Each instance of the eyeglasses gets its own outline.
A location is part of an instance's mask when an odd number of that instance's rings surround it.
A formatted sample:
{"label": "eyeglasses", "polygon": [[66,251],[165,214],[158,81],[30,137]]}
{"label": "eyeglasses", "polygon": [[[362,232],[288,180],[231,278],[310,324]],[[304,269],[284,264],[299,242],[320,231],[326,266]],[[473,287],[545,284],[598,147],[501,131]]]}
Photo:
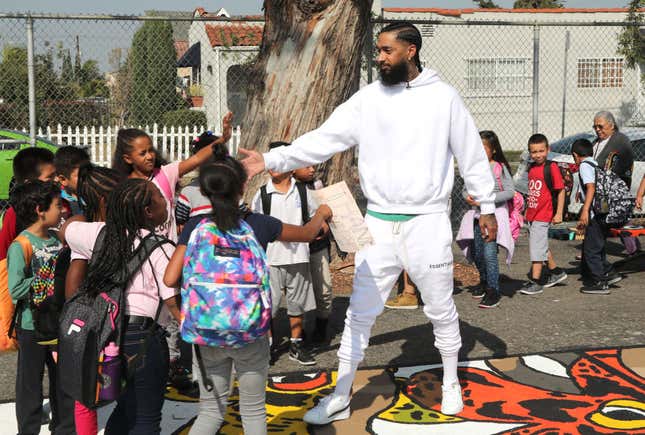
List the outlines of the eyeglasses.
{"label": "eyeglasses", "polygon": [[594,130],[598,129],[603,130],[605,127],[605,125],[594,124],[593,126],[592,126]]}

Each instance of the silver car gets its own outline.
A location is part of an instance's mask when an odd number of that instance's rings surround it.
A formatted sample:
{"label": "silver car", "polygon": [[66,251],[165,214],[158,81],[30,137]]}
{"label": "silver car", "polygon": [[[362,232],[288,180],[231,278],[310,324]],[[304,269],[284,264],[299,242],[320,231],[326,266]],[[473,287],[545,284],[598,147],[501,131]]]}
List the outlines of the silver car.
{"label": "silver car", "polygon": [[[645,172],[645,128],[641,127],[626,127],[619,130],[631,140],[634,153],[634,166],[631,189],[631,193],[635,197],[641,180]],[[557,162],[567,163],[571,165],[572,172],[577,171],[571,152],[571,147],[574,142],[579,139],[587,139],[593,142],[596,138],[595,133],[581,133],[568,136],[552,143],[547,159]],[[524,194],[528,194],[528,167],[531,162],[529,153],[526,149],[521,155],[519,165],[513,178],[515,183],[516,190]],[[582,204],[575,201],[575,195],[578,189],[579,181],[579,177],[574,174],[573,181],[574,185],[572,191],[568,211],[575,214],[580,210]]]}

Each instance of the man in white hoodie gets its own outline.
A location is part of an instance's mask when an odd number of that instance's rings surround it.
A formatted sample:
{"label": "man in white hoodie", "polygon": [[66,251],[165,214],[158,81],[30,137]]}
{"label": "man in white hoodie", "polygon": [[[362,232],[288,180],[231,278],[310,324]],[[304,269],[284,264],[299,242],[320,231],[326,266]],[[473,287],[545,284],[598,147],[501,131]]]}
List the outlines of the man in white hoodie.
{"label": "man in white hoodie", "polygon": [[281,172],[324,162],[333,155],[356,145],[360,147],[358,167],[362,189],[368,201],[366,221],[375,243],[356,254],[354,283],[340,347],[337,384],[334,392],[305,414],[304,421],[310,424],[324,424],[349,417],[351,388],[358,364],[362,361],[372,327],[401,271],[405,270],[417,285],[424,303],[424,312],[433,324],[435,344],[441,355],[444,370],[441,412],[450,416],[461,412],[463,405],[457,373],[458,350],[461,346],[458,317],[453,298],[452,232],[449,216],[449,200],[453,186],[455,156],[469,193],[480,204],[482,233],[487,240],[495,240],[497,227],[494,215],[494,182],[479,135],[472,118],[455,90],[440,80],[436,72],[421,67],[419,56],[422,41],[419,31],[411,23],[394,23],[384,28],[378,37],[377,48],[381,80],[364,87],[336,109],[323,125],[293,141],[291,146],[274,149],[263,155],[255,151],[239,149],[245,157],[242,161],[251,176],[267,168]]}

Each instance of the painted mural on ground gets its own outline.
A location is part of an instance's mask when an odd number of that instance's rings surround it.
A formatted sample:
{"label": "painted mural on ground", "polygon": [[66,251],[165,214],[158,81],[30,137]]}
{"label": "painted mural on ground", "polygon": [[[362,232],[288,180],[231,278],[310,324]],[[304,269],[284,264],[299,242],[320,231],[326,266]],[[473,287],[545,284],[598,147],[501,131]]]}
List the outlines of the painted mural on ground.
{"label": "painted mural on ground", "polygon": [[[351,418],[326,427],[312,428],[302,423],[302,415],[323,396],[330,393],[335,383],[336,372],[285,375],[271,378],[267,388],[268,429],[271,434],[335,434],[358,433],[408,435],[461,433],[522,435],[551,433],[600,434],[645,434],[645,347],[564,352],[475,361],[460,363],[460,378],[463,389],[465,408],[459,416],[447,416],[440,413],[441,368],[436,365],[406,367],[372,370],[359,370],[354,388]],[[198,404],[171,391],[164,407],[163,434],[187,434],[198,409]],[[241,434],[242,428],[236,391],[231,398],[225,424],[219,433],[226,435]],[[9,404],[0,405],[0,424],[6,421]],[[101,411],[101,421],[105,420],[109,412],[108,408]]]}

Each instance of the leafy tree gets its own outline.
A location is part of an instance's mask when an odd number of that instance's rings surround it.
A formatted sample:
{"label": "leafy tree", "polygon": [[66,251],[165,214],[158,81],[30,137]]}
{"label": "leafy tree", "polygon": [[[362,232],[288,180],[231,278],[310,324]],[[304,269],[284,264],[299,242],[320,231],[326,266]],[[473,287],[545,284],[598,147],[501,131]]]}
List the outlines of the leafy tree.
{"label": "leafy tree", "polygon": [[70,83],[74,81],[74,68],[72,64],[71,55],[69,49],[64,51],[62,55],[61,78],[62,81],[65,82]]}
{"label": "leafy tree", "polygon": [[494,2],[495,1],[487,0],[473,0],[474,3],[480,8],[485,8],[498,9],[501,7]]}
{"label": "leafy tree", "polygon": [[[618,51],[625,59],[626,66],[630,68],[634,68],[638,65],[645,64],[645,38],[641,33],[641,28],[645,23],[645,18],[643,14],[639,9],[645,7],[645,0],[630,0],[628,8],[628,13],[625,21],[629,23],[638,23],[638,25],[632,26],[625,26],[619,37],[619,47]],[[641,76],[645,79],[645,73]]]}
{"label": "leafy tree", "polygon": [[563,8],[564,0],[515,0],[513,7],[515,9],[527,9],[558,8]]}
{"label": "leafy tree", "polygon": [[175,89],[176,77],[176,54],[174,46],[171,23],[164,21],[148,21],[134,34],[131,53],[131,63],[132,85],[129,103],[129,110],[133,123],[150,124],[159,121],[163,113],[178,109],[180,99]]}

